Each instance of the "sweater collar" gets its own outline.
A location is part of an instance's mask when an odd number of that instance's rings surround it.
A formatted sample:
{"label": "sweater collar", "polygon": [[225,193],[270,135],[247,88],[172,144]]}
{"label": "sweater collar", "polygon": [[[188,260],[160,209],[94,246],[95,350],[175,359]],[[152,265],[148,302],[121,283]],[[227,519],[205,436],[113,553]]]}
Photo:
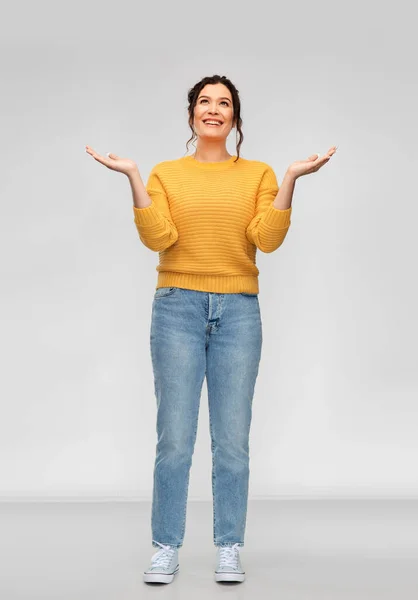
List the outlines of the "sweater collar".
{"label": "sweater collar", "polygon": [[234,161],[238,157],[235,155],[233,155],[228,159],[224,161],[210,162],[204,162],[196,160],[193,156],[189,155],[181,158],[181,160],[185,161],[185,164],[189,165],[194,168],[209,170],[221,170],[226,169],[239,163],[239,159],[236,164]]}

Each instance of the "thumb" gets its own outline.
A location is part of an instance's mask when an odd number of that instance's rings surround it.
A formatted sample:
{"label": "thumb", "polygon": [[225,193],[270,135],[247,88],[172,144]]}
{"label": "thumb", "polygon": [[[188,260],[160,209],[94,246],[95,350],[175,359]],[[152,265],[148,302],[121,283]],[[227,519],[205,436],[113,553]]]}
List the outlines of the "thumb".
{"label": "thumb", "polygon": [[109,158],[114,159],[118,159],[119,157],[115,154],[111,153],[107,153],[107,156],[109,156]]}
{"label": "thumb", "polygon": [[318,153],[311,155],[308,160],[317,160],[318,157],[319,159],[320,154]]}

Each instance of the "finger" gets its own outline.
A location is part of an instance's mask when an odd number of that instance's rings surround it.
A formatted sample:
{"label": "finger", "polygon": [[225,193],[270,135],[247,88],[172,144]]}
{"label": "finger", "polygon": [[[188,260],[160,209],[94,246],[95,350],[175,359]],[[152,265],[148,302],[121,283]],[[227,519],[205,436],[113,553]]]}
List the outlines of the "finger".
{"label": "finger", "polygon": [[111,159],[115,160],[119,158],[119,156],[115,154],[111,153],[107,153],[107,157],[108,155]]}
{"label": "finger", "polygon": [[321,157],[320,156],[319,154],[313,155],[314,156],[318,157],[313,159],[315,160],[318,161],[325,161],[330,160],[328,159],[332,157],[336,150],[336,147],[333,147],[329,149],[328,152]]}
{"label": "finger", "polygon": [[316,171],[326,164],[330,159],[332,157],[327,156],[322,158],[320,163],[316,166],[315,171]]}
{"label": "finger", "polygon": [[91,149],[92,148],[87,149],[86,147],[86,150],[94,159],[108,167],[112,167],[112,163],[111,159],[106,158],[100,155]]}
{"label": "finger", "polygon": [[97,154],[94,150],[94,149],[89,146],[86,145],[85,150],[88,153],[93,156],[94,155],[98,156],[97,155]]}
{"label": "finger", "polygon": [[318,163],[317,169],[318,169],[325,165],[330,159],[330,157],[325,157],[327,158],[323,158],[319,164]]}

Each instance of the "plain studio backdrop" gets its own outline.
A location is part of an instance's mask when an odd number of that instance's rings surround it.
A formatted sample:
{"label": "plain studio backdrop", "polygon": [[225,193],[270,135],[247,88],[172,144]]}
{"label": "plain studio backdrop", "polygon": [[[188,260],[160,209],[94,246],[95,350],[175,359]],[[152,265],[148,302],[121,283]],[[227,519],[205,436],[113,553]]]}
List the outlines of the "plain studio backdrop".
{"label": "plain studio backdrop", "polygon": [[[187,90],[205,75],[228,75],[241,93],[244,137],[241,156],[270,163],[280,183],[289,164],[337,144],[339,150],[323,168],[296,181],[291,227],[282,246],[271,255],[257,251],[263,331],[262,357],[254,397],[250,444],[250,498],[311,497],[412,497],[418,494],[417,274],[417,90],[414,21],[403,4],[299,3],[282,7],[267,3],[209,5],[183,2],[156,6],[91,2],[84,6],[38,3],[10,8],[1,26],[1,352],[0,495],[3,500],[58,499],[151,499],[156,440],[156,409],[149,337],[152,302],[157,279],[158,254],[142,245],[134,224],[131,191],[127,178],[102,166],[84,151],[86,143],[102,155],[112,152],[135,160],[145,183],[154,164],[184,156],[190,133],[187,123]],[[202,389],[198,432],[190,477],[189,500],[211,500],[211,458],[206,380]],[[228,141],[228,152],[235,154],[235,129]]]}

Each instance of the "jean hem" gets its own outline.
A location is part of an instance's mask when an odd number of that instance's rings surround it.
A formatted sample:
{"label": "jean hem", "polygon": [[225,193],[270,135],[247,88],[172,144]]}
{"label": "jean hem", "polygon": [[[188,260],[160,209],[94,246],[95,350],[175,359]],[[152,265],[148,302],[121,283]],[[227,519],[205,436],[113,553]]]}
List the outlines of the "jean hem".
{"label": "jean hem", "polygon": [[[173,548],[181,548],[183,544],[174,544],[162,542],[160,542],[161,544],[172,547]],[[156,548],[161,548],[161,546],[160,546],[154,542],[152,542],[152,546]]]}
{"label": "jean hem", "polygon": [[237,544],[241,547],[243,547],[245,543],[237,541],[239,542],[226,542],[220,543],[214,542],[214,545],[217,547],[230,547]]}

